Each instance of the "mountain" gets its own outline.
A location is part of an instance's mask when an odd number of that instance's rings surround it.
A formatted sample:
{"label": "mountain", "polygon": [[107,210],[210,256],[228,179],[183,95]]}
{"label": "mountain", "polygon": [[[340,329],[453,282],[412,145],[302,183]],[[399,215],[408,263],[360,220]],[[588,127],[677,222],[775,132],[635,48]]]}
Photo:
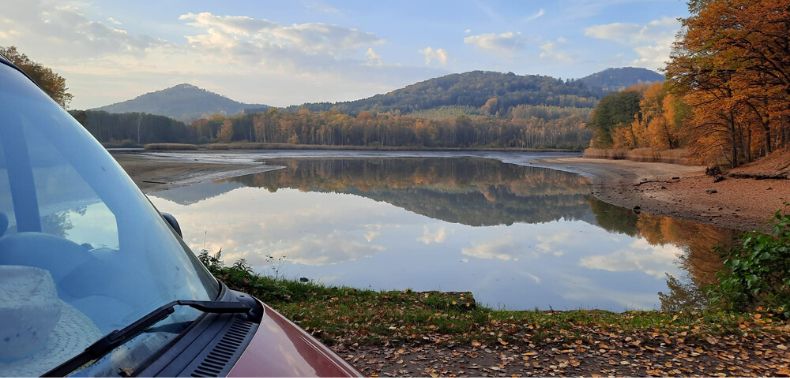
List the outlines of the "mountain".
{"label": "mountain", "polygon": [[250,109],[258,110],[269,107],[265,105],[241,103],[223,96],[189,84],[180,84],[169,88],[144,94],[133,99],[93,109],[114,113],[123,113],[138,112],[165,116],[187,122],[209,114],[220,113],[231,115]]}
{"label": "mountain", "polygon": [[597,101],[597,95],[582,83],[575,81],[565,81],[548,76],[532,75],[523,76],[512,73],[504,73],[481,71],[474,71],[464,73],[452,74],[416,83],[390,92],[359,100],[335,103],[311,103],[288,108],[292,110],[303,107],[316,111],[324,111],[332,109],[354,114],[365,111],[410,113],[430,109],[452,107],[481,108],[487,113],[504,115],[513,107],[520,104],[531,105],[544,105],[568,107],[592,107]]}
{"label": "mountain", "polygon": [[[309,103],[288,108],[291,112],[303,107],[316,112],[333,109],[346,113],[357,114],[363,111],[393,112],[427,118],[454,118],[459,115],[528,118],[534,116],[545,119],[581,114],[591,109],[606,92],[619,90],[637,83],[662,81],[664,77],[655,72],[641,68],[626,67],[609,69],[575,80],[564,80],[542,75],[522,75],[485,71],[475,71],[448,75],[419,82],[387,93],[352,101],[333,103]],[[140,112],[171,117],[183,121],[190,121],[213,113],[235,114],[245,111],[255,112],[267,108],[267,105],[245,104],[189,84],[181,84],[170,88],[142,95],[130,100],[94,109],[115,113]]]}
{"label": "mountain", "polygon": [[295,110],[302,107],[315,111],[326,111],[332,109],[347,113],[356,114],[362,111],[413,113],[420,116],[472,114],[486,114],[504,116],[512,115],[511,111],[515,106],[538,107],[547,106],[569,108],[592,108],[606,92],[620,90],[637,83],[663,81],[663,76],[653,71],[641,68],[625,67],[607,69],[576,80],[564,80],[542,75],[517,75],[513,73],[504,73],[484,71],[475,71],[448,75],[423,81],[386,93],[358,100],[334,103],[309,103],[298,106],[291,106],[288,110]]}
{"label": "mountain", "polygon": [[648,69],[631,67],[625,67],[621,68],[611,68],[589,75],[578,80],[591,89],[598,91],[602,93],[622,90],[632,85],[640,83],[656,82],[660,82],[664,80],[664,76]]}

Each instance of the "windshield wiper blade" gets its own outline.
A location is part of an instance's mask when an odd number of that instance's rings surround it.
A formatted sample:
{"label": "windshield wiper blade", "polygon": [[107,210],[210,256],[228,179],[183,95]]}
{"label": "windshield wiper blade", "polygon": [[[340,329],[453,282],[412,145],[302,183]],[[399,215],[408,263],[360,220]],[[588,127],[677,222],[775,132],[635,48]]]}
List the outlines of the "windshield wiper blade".
{"label": "windshield wiper blade", "polygon": [[43,376],[64,376],[81,367],[87,363],[100,358],[119,346],[138,335],[153,325],[166,318],[175,311],[174,306],[188,306],[207,313],[248,313],[253,309],[249,304],[241,302],[217,301],[177,300],[157,308],[133,323],[121,329],[115,330],[96,341],[80,353],[44,374]]}

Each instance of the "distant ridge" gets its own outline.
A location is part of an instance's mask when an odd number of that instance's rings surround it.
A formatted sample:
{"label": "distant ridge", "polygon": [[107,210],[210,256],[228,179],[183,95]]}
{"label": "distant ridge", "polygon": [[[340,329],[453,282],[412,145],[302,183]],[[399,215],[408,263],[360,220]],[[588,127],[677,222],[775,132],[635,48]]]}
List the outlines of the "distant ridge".
{"label": "distant ridge", "polygon": [[240,113],[248,108],[258,111],[269,107],[266,105],[241,103],[213,92],[185,83],[165,89],[144,94],[133,99],[101,107],[94,109],[115,113],[123,113],[138,112],[165,116],[186,122],[208,115],[218,113],[229,115]]}
{"label": "distant ridge", "polygon": [[[287,107],[292,111],[301,108],[318,111],[336,110],[351,114],[356,114],[363,111],[394,112],[403,114],[427,112],[508,116],[513,108],[520,105],[591,109],[600,98],[608,92],[621,90],[635,84],[663,81],[663,75],[643,68],[624,67],[607,69],[576,80],[564,80],[542,75],[518,75],[511,73],[479,71],[451,74],[415,83],[387,93],[352,101],[332,103],[309,103]],[[169,88],[141,95],[133,99],[94,109],[115,113],[139,112],[165,116],[186,122],[217,113],[232,115],[244,112],[257,112],[267,109],[267,105],[241,103],[190,84],[180,84]]]}
{"label": "distant ridge", "polygon": [[564,80],[542,75],[517,75],[513,73],[505,73],[485,71],[474,71],[447,75],[412,84],[402,88],[358,100],[333,103],[308,103],[287,108],[293,110],[303,107],[315,111],[326,111],[332,109],[353,114],[363,111],[396,112],[403,114],[419,112],[432,109],[479,109],[492,99],[497,101],[491,104],[499,114],[507,114],[508,110],[517,105],[552,106],[590,108],[607,92],[621,90],[634,84],[663,81],[663,76],[653,71],[642,68],[625,67],[607,69],[576,80]]}
{"label": "distant ridge", "polygon": [[505,73],[486,71],[473,71],[469,72],[452,74],[423,81],[386,93],[359,100],[335,103],[311,103],[290,107],[291,110],[301,107],[319,111],[334,109],[353,114],[362,111],[369,111],[409,113],[430,109],[446,107],[461,107],[480,108],[492,100],[486,108],[490,114],[498,113],[503,114],[512,107],[519,104],[582,107],[592,107],[596,100],[595,94],[581,83],[574,81],[566,81],[548,76],[536,75],[517,75],[513,73]]}
{"label": "distant ridge", "polygon": [[622,90],[630,86],[641,83],[660,82],[664,81],[664,76],[656,72],[643,68],[627,67],[621,68],[610,68],[587,76],[578,80],[584,83],[588,88],[605,93]]}

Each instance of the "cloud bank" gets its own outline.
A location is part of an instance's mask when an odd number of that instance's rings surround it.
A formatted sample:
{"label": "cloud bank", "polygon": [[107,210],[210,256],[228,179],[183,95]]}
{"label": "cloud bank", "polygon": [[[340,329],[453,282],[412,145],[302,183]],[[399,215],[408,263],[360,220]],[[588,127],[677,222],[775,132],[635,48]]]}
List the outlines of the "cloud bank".
{"label": "cloud bank", "polygon": [[663,69],[670,55],[675,36],[681,26],[677,19],[669,17],[659,18],[643,25],[632,23],[611,23],[591,26],[585,29],[585,35],[598,39],[611,41],[631,48],[638,57],[631,63],[636,66],[652,69]]}
{"label": "cloud bank", "polygon": [[468,36],[464,38],[464,43],[478,48],[484,50],[493,51],[503,53],[513,53],[526,47],[526,38],[522,36],[520,32],[505,32],[499,34],[491,33],[481,34]]}

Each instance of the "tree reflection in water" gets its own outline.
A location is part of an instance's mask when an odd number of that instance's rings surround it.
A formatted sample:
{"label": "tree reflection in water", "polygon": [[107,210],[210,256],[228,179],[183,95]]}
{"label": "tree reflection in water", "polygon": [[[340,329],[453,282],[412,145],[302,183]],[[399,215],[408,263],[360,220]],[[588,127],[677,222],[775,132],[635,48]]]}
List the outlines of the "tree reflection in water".
{"label": "tree reflection in water", "polygon": [[[586,179],[579,175],[558,171],[504,163],[490,159],[457,157],[453,158],[319,158],[279,159],[266,160],[266,164],[284,166],[279,170],[233,178],[213,183],[159,193],[155,195],[188,206],[242,187],[261,188],[272,194],[284,189],[295,189],[304,193],[349,194],[384,202],[431,219],[474,228],[510,227],[505,226],[579,221],[597,226],[611,233],[628,235],[646,246],[675,246],[682,250],[676,262],[685,272],[680,282],[670,280],[668,292],[661,297],[668,303],[684,302],[686,297],[693,297],[699,287],[712,283],[722,263],[713,247],[730,243],[733,237],[731,231],[689,221],[631,211],[604,203],[592,197]],[[584,250],[570,251],[584,268],[605,272],[625,272],[643,268],[640,264],[654,263],[649,254],[661,249],[665,254],[674,249],[630,247],[625,256],[632,259],[626,267],[615,267],[610,264],[621,264],[619,252],[601,255],[597,252],[612,252],[609,246],[592,243]],[[508,259],[528,256],[523,248],[536,247],[516,242],[507,252]],[[463,254],[472,253],[481,248],[473,245],[464,250]],[[504,257],[502,252],[486,251],[487,256]],[[660,278],[666,270],[647,274]],[[409,248],[406,244],[392,248]],[[311,229],[303,231],[313,233],[319,230]],[[665,261],[667,255],[656,255]]]}

